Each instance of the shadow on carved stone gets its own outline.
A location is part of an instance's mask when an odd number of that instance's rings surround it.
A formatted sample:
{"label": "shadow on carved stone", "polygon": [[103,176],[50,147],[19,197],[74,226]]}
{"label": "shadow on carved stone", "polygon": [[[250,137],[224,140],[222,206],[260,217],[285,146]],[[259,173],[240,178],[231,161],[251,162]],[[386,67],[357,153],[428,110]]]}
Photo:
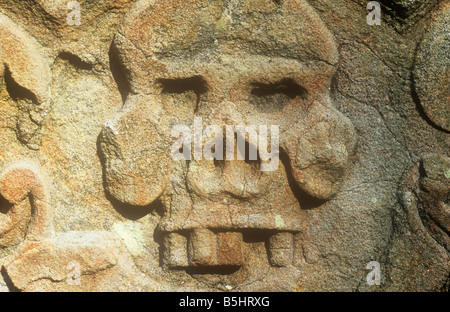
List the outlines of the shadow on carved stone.
{"label": "shadow on carved stone", "polygon": [[42,177],[37,166],[28,162],[24,162],[11,165],[4,170],[0,176],[0,196],[8,203],[3,206],[10,206],[8,210],[3,210],[3,217],[4,221],[0,230],[0,245],[4,247],[17,244],[23,240],[34,241],[39,241],[52,235],[52,217],[47,204],[48,197]]}
{"label": "shadow on carved stone", "polygon": [[435,241],[450,251],[450,208],[449,204],[450,196],[450,158],[443,155],[434,154],[430,154],[423,157],[419,163],[413,166],[406,175],[401,192],[401,199],[404,206],[411,210],[409,214],[410,218],[410,222],[413,228],[420,229],[424,228]]}
{"label": "shadow on carved stone", "polygon": [[18,139],[30,149],[37,150],[40,144],[41,128],[45,114],[46,106],[50,100],[50,92],[49,87],[52,75],[49,64],[43,53],[42,48],[38,42],[17,25],[4,15],[0,13],[0,77],[4,76],[7,88],[11,98],[17,102],[19,113],[17,127],[17,133]]}
{"label": "shadow on carved stone", "polygon": [[[74,291],[87,290],[96,291],[129,290],[136,286],[142,289],[157,290],[157,283],[150,283],[141,275],[137,271],[126,248],[119,238],[111,233],[103,231],[97,231],[54,233],[52,212],[50,208],[46,181],[37,165],[30,162],[19,162],[9,166],[0,174],[0,248],[10,247],[15,249],[2,268],[2,278],[10,291]],[[133,284],[128,280],[128,276],[133,276]]]}

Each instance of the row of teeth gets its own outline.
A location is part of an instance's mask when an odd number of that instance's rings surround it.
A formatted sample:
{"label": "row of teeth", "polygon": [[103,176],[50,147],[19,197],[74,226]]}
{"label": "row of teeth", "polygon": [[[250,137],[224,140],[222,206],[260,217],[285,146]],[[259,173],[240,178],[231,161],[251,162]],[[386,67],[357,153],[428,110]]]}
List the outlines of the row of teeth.
{"label": "row of teeth", "polygon": [[[243,234],[240,232],[224,232],[216,233],[208,229],[194,229],[186,236],[174,232],[166,234],[164,238],[164,246],[162,258],[164,266],[170,268],[204,267],[213,266],[241,266],[243,263]],[[268,243],[269,253],[268,251],[270,265],[277,267],[285,267],[292,264],[293,254],[293,234],[288,232],[280,232],[270,236]]]}

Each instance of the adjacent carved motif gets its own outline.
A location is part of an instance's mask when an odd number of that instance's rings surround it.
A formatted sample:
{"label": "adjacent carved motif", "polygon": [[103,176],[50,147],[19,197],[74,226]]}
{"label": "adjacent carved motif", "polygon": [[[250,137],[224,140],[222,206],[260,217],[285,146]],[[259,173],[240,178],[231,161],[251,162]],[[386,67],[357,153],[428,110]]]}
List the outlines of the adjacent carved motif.
{"label": "adjacent carved motif", "polygon": [[0,194],[10,205],[5,204],[0,215],[0,247],[4,247],[16,244],[25,239],[29,241],[39,241],[51,235],[52,229],[52,217],[47,202],[47,194],[42,177],[37,166],[27,162],[24,162],[12,165],[5,169],[0,176]]}
{"label": "adjacent carved motif", "polygon": [[17,125],[18,138],[31,149],[38,149],[40,141],[40,130],[45,113],[46,104],[50,99],[50,91],[49,87],[51,79],[51,73],[49,64],[43,55],[42,49],[37,41],[26,33],[16,24],[7,17],[0,13],[0,77],[4,76],[9,79],[8,90],[12,98],[18,102],[19,113]]}
{"label": "adjacent carved motif", "polygon": [[[17,290],[24,291],[131,291],[135,289],[154,291],[158,291],[158,283],[147,284],[145,279],[136,269],[128,252],[118,238],[111,233],[100,231],[90,232],[72,232],[62,233],[38,243],[31,244],[16,258],[5,266],[5,271],[10,281]],[[133,275],[133,283],[128,279]]]}
{"label": "adjacent carved motif", "polygon": [[[106,291],[130,290],[135,288],[158,291],[156,283],[148,284],[144,276],[137,272],[130,255],[119,238],[111,233],[102,231],[54,233],[53,228],[53,217],[48,200],[47,185],[39,170],[38,166],[29,162],[21,162],[9,166],[0,175],[0,236],[0,248],[11,247],[15,249],[15,253],[0,262],[0,268],[9,281],[7,286],[10,290],[31,291],[73,291],[77,290]],[[128,281],[128,276],[133,276],[133,284]],[[72,275],[74,268],[69,264],[74,264],[77,271]]]}
{"label": "adjacent carved motif", "polygon": [[415,73],[415,86],[422,106],[425,113],[432,123],[445,130],[450,132],[450,34],[450,5],[447,4],[442,11],[439,12],[438,16],[432,23],[423,41],[420,46],[416,61]]}
{"label": "adjacent carved motif", "polygon": [[[450,198],[450,158],[443,155],[432,154],[423,157],[420,163],[412,167],[406,176],[406,178],[401,190],[403,204],[409,207],[414,207],[417,211],[423,224],[433,238],[450,252],[450,208],[449,204]],[[420,226],[416,220],[412,217],[412,227]]]}

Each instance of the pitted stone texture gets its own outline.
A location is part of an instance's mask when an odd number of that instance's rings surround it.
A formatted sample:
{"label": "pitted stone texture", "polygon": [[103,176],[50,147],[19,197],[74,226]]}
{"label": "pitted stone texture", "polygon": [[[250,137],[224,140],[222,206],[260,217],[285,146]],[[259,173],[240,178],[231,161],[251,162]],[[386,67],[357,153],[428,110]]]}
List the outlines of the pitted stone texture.
{"label": "pitted stone texture", "polygon": [[450,34],[450,6],[448,3],[433,21],[423,41],[420,46],[416,61],[415,76],[415,85],[422,106],[426,114],[433,123],[446,131],[450,131]]}
{"label": "pitted stone texture", "polygon": [[[156,78],[181,78],[185,78],[211,68],[204,68],[209,62],[212,67],[223,51],[238,53],[243,50],[252,52],[256,55],[287,57],[299,60],[318,60],[319,64],[310,64],[314,67],[323,68],[325,76],[330,69],[326,64],[337,64],[337,50],[331,34],[327,30],[311,7],[304,0],[296,1],[288,0],[278,4],[273,0],[235,1],[200,1],[196,0],[184,1],[173,1],[164,0],[149,2],[139,0],[127,16],[116,40],[123,63],[128,70],[130,83],[134,92],[147,91],[156,87]],[[223,72],[223,66],[215,67]],[[230,68],[226,71],[232,71],[237,68]],[[190,14],[198,10],[199,14]],[[189,58],[180,58],[183,54]],[[183,76],[176,77],[176,72]],[[241,67],[241,71],[245,71],[245,67]],[[258,69],[264,71],[264,66]]]}
{"label": "pitted stone texture", "polygon": [[410,0],[392,0],[388,1],[381,1],[384,3],[389,7],[392,9],[393,8],[398,7],[402,9],[400,10],[396,10],[395,14],[396,13],[399,14],[403,17],[407,17],[408,15],[412,13],[418,8],[426,1]]}
{"label": "pitted stone texture", "polygon": [[[81,11],[80,17],[84,20],[88,15],[90,20],[94,17],[90,14],[94,14],[98,10],[98,6],[113,9],[121,8],[131,1],[129,0],[108,0],[104,1],[82,0],[75,1],[59,0],[33,0],[37,3],[44,9],[46,13],[50,15],[55,19],[61,24],[65,24],[66,27],[72,26],[66,23],[68,14],[73,7],[74,6],[68,6],[68,3],[73,2],[77,2],[80,6]],[[93,10],[92,7],[97,5],[97,10]]]}
{"label": "pitted stone texture", "polygon": [[[259,166],[252,165],[242,161],[192,161],[187,172],[187,187],[194,200],[193,209],[184,209],[180,207],[164,215],[159,226],[161,230],[172,231],[205,227],[226,229],[230,230],[238,228],[243,229],[272,229],[299,230],[303,225],[301,206],[294,194],[289,183],[284,164],[280,161],[279,170],[271,172],[261,172]],[[163,200],[167,206],[170,202]]]}

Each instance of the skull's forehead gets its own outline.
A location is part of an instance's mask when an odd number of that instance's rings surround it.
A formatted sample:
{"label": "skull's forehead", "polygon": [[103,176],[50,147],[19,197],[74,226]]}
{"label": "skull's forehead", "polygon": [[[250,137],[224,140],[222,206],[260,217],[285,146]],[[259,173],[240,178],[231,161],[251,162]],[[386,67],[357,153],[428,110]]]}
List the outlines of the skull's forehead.
{"label": "skull's forehead", "polygon": [[187,67],[199,67],[199,62],[217,64],[219,56],[227,55],[231,57],[235,56],[237,60],[245,60],[247,56],[264,56],[264,60],[275,58],[296,61],[302,64],[319,64],[323,67],[333,68],[337,62],[337,48],[332,35],[312,8],[303,0],[287,0],[283,1],[267,0],[249,0],[245,1],[227,0],[160,0],[138,5],[129,15],[116,40],[116,44],[123,61],[135,82],[144,80],[150,81],[170,72],[169,64],[180,63]]}

